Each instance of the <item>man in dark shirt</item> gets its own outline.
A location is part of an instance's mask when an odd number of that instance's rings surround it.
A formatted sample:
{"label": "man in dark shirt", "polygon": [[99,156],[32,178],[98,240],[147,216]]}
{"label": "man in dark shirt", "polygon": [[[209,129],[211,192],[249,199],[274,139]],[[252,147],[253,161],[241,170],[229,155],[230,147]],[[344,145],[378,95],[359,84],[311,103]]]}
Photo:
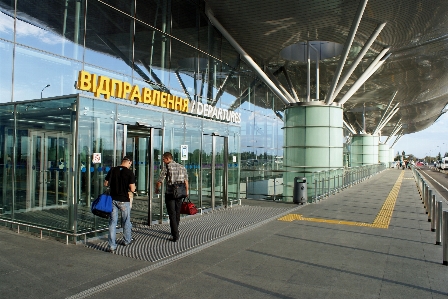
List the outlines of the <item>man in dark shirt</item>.
{"label": "man in dark shirt", "polygon": [[188,195],[188,175],[186,170],[184,166],[180,164],[173,161],[173,157],[171,153],[167,152],[163,154],[163,161],[165,165],[162,170],[159,178],[156,183],[156,193],[159,193],[162,182],[166,179],[167,184],[165,194],[165,202],[169,218],[172,238],[169,240],[175,242],[179,239],[179,233],[178,228],[180,220],[180,210],[182,202],[182,199],[175,199],[173,192],[173,183],[185,183],[186,188],[186,192]]}
{"label": "man in dark shirt", "polygon": [[115,253],[117,245],[116,242],[116,230],[118,219],[118,210],[121,210],[124,244],[126,246],[130,244],[132,240],[131,233],[132,225],[130,221],[130,200],[128,192],[135,192],[136,188],[135,183],[135,177],[133,173],[130,169],[132,162],[130,158],[125,156],[122,160],[121,165],[117,167],[113,167],[107,174],[104,182],[104,186],[110,186],[110,194],[113,200],[113,209],[109,221],[109,235],[108,239],[109,245],[109,252]]}

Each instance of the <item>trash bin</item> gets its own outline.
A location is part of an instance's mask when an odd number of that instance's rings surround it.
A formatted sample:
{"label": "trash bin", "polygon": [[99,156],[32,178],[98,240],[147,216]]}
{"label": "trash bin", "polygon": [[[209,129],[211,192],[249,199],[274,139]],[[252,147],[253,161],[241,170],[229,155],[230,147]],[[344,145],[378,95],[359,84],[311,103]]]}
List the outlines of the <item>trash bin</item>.
{"label": "trash bin", "polygon": [[295,177],[294,182],[293,198],[293,202],[296,204],[302,204],[302,205],[307,202],[307,182],[305,177]]}

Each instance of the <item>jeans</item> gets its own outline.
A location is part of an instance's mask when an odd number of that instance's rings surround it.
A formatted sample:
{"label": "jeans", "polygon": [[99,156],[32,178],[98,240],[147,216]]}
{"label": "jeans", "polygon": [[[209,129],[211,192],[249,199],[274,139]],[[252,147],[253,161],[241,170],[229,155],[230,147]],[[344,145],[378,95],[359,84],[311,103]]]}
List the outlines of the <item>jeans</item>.
{"label": "jeans", "polygon": [[173,194],[167,194],[166,192],[165,197],[165,201],[167,212],[169,216],[169,220],[170,224],[171,234],[175,240],[179,239],[179,233],[178,228],[180,220],[180,208],[182,203],[182,199],[174,199],[174,198]]}
{"label": "jeans", "polygon": [[131,210],[129,202],[122,202],[113,200],[113,209],[111,215],[109,219],[109,235],[108,240],[110,249],[115,250],[117,246],[116,241],[116,230],[118,219],[118,211],[121,211],[122,222],[124,241],[126,245],[130,243],[132,238],[131,235],[132,225],[130,219],[130,212]]}

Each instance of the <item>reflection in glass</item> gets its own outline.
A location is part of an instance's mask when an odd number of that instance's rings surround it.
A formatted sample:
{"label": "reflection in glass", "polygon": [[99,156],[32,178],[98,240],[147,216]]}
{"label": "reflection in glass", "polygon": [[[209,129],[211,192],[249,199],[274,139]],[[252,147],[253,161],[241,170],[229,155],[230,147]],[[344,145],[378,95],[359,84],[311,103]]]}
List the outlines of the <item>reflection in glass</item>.
{"label": "reflection in glass", "polygon": [[81,64],[76,62],[58,57],[47,55],[27,48],[16,46],[16,58],[14,66],[14,101],[21,101],[33,99],[40,99],[42,89],[50,83],[50,87],[46,88],[43,94],[44,98],[77,93],[73,83],[77,81],[78,70],[81,69]]}
{"label": "reflection in glass", "polygon": [[[83,25],[84,5],[84,1],[39,1],[17,0],[17,7],[16,41],[21,44],[48,52],[79,60],[82,60],[82,39],[84,35]],[[56,18],[55,16],[61,16]]]}
{"label": "reflection in glass", "polygon": [[3,3],[0,7],[0,38],[7,39],[5,40],[13,41],[14,20],[13,15],[14,17],[14,8],[13,6],[14,2],[9,1],[5,3]]}
{"label": "reflection in glass", "polygon": [[2,57],[2,61],[0,69],[0,103],[5,103],[11,101],[12,91],[12,76],[13,48],[13,44],[0,40],[0,57]]}

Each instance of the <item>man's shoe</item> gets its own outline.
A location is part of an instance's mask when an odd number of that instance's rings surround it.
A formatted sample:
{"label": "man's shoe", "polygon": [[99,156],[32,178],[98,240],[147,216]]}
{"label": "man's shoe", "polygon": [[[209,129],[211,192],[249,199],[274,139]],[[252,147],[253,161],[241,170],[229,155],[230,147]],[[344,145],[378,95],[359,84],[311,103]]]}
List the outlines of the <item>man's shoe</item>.
{"label": "man's shoe", "polygon": [[173,237],[172,237],[168,240],[172,242],[177,242],[178,239],[177,239]]}
{"label": "man's shoe", "polygon": [[122,245],[124,246],[128,246],[132,244],[135,240],[134,238],[131,238],[131,241],[129,243],[125,243],[124,239]]}
{"label": "man's shoe", "polygon": [[110,253],[115,254],[116,253],[116,249],[112,249],[110,247],[107,251]]}

